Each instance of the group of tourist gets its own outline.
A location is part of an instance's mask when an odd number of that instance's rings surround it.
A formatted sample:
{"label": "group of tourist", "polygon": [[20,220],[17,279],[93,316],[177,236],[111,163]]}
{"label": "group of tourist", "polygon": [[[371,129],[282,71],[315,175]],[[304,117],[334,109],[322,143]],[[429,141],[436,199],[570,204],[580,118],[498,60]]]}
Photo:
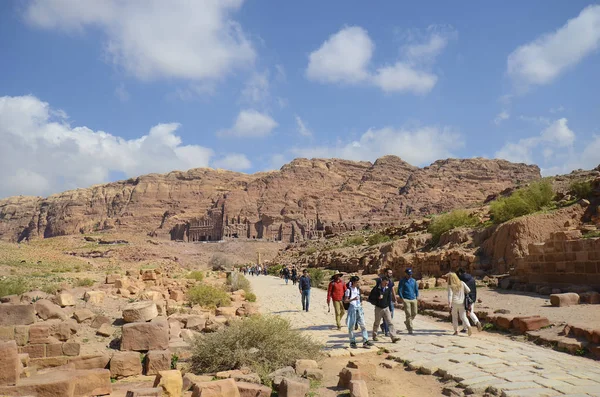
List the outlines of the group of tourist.
{"label": "group of tourist", "polygon": [[298,272],[297,268],[293,265],[290,269],[287,265],[284,265],[280,271],[280,278],[284,279],[286,284],[287,285],[290,279],[291,278],[293,285],[296,285],[298,281]]}
{"label": "group of tourist", "polygon": [[266,276],[268,272],[268,268],[265,264],[264,266],[258,265],[254,265],[250,266],[245,266],[241,268],[241,272],[242,271],[244,275],[259,276],[262,274]]}
{"label": "group of tourist", "polygon": [[[391,269],[387,269],[376,279],[376,285],[370,291],[367,301],[373,305],[375,317],[372,329],[372,341],[378,341],[379,330],[394,343],[398,341],[393,323],[395,303],[402,301],[405,315],[404,323],[409,334],[414,332],[413,323],[418,311],[417,299],[419,295],[418,283],[413,277],[412,269],[406,269],[404,277],[398,281],[396,290]],[[348,329],[351,348],[357,348],[355,333],[360,327],[364,347],[373,346],[368,336],[361,299],[361,279],[357,276],[352,276],[347,284],[342,281],[342,273],[338,273],[332,276],[327,291],[327,303],[329,312],[333,301],[336,325],[341,330],[343,316],[347,310],[346,323]],[[458,323],[459,317],[464,326],[463,331],[471,335],[472,329],[467,316],[480,331],[481,325],[474,312],[474,305],[476,301],[476,290],[475,279],[463,269],[459,269],[457,273],[448,273],[448,303],[452,316],[454,335],[458,335]],[[305,290],[310,288],[310,277],[307,282],[301,283],[300,288],[303,298],[303,309],[308,310],[308,304],[304,302],[304,296],[311,294]]]}

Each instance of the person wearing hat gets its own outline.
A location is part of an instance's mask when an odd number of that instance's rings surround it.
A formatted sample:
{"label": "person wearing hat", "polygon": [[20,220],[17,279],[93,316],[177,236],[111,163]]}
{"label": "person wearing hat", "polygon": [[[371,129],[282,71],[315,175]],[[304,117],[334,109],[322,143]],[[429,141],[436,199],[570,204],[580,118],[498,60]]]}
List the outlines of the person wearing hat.
{"label": "person wearing hat", "polygon": [[363,347],[366,348],[373,346],[372,342],[368,340],[368,333],[365,324],[364,317],[364,313],[361,302],[360,283],[360,279],[357,275],[350,278],[350,287],[346,289],[344,296],[344,302],[348,304],[347,323],[350,341],[350,348],[357,348],[356,340],[354,332],[355,325],[358,325],[361,329],[361,333],[363,340]]}
{"label": "person wearing hat", "polygon": [[309,275],[307,269],[303,269],[303,274],[300,278],[298,284],[301,295],[303,311],[309,312],[310,295],[311,285],[311,280]]}
{"label": "person wearing hat", "polygon": [[405,277],[399,281],[398,290],[398,297],[404,302],[404,310],[406,319],[405,322],[409,334],[413,334],[413,321],[417,314],[417,301],[419,293],[417,282],[412,276],[412,269],[405,269]]}
{"label": "person wearing hat", "polygon": [[333,301],[337,329],[340,330],[341,328],[341,320],[345,312],[343,305],[343,300],[345,292],[347,288],[341,277],[344,274],[340,273],[337,273],[332,276],[332,280],[330,282],[328,286],[327,295],[327,301],[328,309],[330,312],[331,305],[331,301]]}

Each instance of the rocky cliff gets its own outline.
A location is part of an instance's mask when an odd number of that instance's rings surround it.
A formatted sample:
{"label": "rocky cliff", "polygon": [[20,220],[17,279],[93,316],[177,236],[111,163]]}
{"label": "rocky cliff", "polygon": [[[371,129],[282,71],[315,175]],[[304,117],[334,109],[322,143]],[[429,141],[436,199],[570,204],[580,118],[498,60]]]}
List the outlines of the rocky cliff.
{"label": "rocky cliff", "polygon": [[195,169],[184,172],[176,171],[165,174],[152,174],[117,182],[69,191],[47,197],[12,197],[0,200],[0,239],[14,241],[113,229],[167,237],[176,226],[193,218],[204,216],[210,208],[220,208],[227,225],[242,223],[247,226],[247,237],[253,238],[273,238],[276,231],[294,241],[310,237],[310,231],[328,227],[341,230],[401,223],[408,219],[482,203],[486,197],[518,184],[540,178],[539,167],[500,160],[474,159],[450,159],[437,161],[428,167],[417,168],[394,156],[384,156],[373,163],[331,159],[297,159],[276,171],[251,175],[212,169]]}

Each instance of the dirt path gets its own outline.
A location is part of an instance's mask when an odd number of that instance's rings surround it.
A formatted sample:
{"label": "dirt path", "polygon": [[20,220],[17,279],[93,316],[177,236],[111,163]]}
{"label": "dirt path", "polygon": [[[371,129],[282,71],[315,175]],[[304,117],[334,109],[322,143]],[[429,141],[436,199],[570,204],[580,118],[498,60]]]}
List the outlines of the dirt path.
{"label": "dirt path", "polygon": [[[436,322],[419,315],[415,322],[415,335],[408,335],[403,324],[403,312],[397,311],[394,323],[400,332],[401,341],[393,345],[386,337],[376,345],[392,351],[391,358],[409,363],[410,368],[428,374],[440,372],[461,382],[463,386],[476,393],[482,393],[487,389],[494,389],[502,396],[531,396],[546,397],[572,395],[600,397],[600,362],[569,355],[529,344],[484,333],[476,333],[471,337],[461,336],[453,337],[450,324]],[[317,340],[325,344],[325,349],[333,356],[348,356],[352,353],[367,352],[363,349],[354,350],[348,349],[348,337],[346,332],[335,329],[334,314],[327,312],[326,291],[314,288],[311,292],[311,307],[308,313],[302,311],[300,297],[297,287],[285,284],[281,279],[269,276],[250,277],[263,313],[277,314],[289,319],[296,328],[308,333]],[[364,303],[368,330],[373,326],[373,312],[371,304]],[[403,390],[398,395],[411,396]],[[402,369],[395,368],[399,375]]]}

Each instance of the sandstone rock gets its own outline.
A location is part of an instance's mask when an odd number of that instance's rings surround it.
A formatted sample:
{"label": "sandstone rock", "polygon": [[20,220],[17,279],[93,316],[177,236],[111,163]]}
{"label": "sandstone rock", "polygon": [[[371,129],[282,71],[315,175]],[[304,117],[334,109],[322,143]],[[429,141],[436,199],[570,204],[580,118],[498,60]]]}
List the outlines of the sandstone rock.
{"label": "sandstone rock", "polygon": [[527,317],[514,317],[513,322],[514,327],[518,329],[521,333],[525,333],[529,331],[535,331],[550,325],[550,323],[548,319],[544,317],[536,316],[531,316]]}
{"label": "sandstone rock", "polygon": [[232,379],[225,379],[209,382],[205,382],[195,383],[193,387],[193,392],[192,397],[240,397],[240,393],[237,387],[236,382]]}
{"label": "sandstone rock", "polygon": [[350,382],[357,380],[363,380],[363,375],[359,369],[349,368],[345,367],[340,371],[339,376],[338,386],[347,390],[350,386]]}
{"label": "sandstone rock", "polygon": [[154,387],[162,388],[164,396],[171,397],[180,397],[182,393],[183,385],[183,381],[182,376],[180,371],[176,370],[167,370],[165,371],[160,371],[157,375],[154,382]]}
{"label": "sandstone rock", "polygon": [[17,304],[19,304],[21,300],[20,299],[19,295],[8,295],[0,297],[0,303]]}
{"label": "sandstone rock", "polygon": [[171,369],[171,360],[172,354],[168,349],[163,351],[149,351],[146,356],[144,364],[144,369],[145,375],[157,375],[159,372],[169,370]]}
{"label": "sandstone rock", "polygon": [[57,319],[64,320],[68,319],[66,315],[59,306],[55,304],[48,300],[43,299],[36,302],[34,306],[38,316],[44,320],[53,319]]}
{"label": "sandstone rock", "polygon": [[206,324],[206,318],[202,316],[189,316],[187,319],[186,325],[186,329],[197,331],[201,331],[205,328]]}
{"label": "sandstone rock", "polygon": [[368,397],[368,388],[366,383],[365,380],[351,380],[350,383],[349,387],[350,395],[352,397]]}
{"label": "sandstone rock", "polygon": [[128,390],[126,396],[127,397],[162,397],[163,393],[163,389],[161,388],[143,388],[141,389],[136,389]]}
{"label": "sandstone rock", "polygon": [[241,382],[236,382],[240,397],[270,397],[272,393],[271,388],[263,385],[253,383]]}
{"label": "sandstone rock", "polygon": [[235,317],[236,313],[236,308],[234,307],[220,307],[216,309],[216,315],[219,316],[231,317]]}
{"label": "sandstone rock", "polygon": [[50,335],[51,325],[46,323],[37,323],[29,327],[29,344],[47,344],[51,342]]}
{"label": "sandstone rock", "polygon": [[61,341],[68,341],[73,333],[77,332],[72,332],[72,328],[69,322],[61,322],[59,323],[55,323],[51,324],[50,331],[50,335],[56,338]]}
{"label": "sandstone rock", "polygon": [[114,330],[110,324],[104,323],[106,324],[102,324],[98,329],[96,333],[97,335],[105,337],[109,337],[113,335],[114,334]]}
{"label": "sandstone rock", "polygon": [[62,343],[56,343],[54,344],[50,344],[46,345],[46,357],[51,357],[62,356]]}
{"label": "sandstone rock", "polygon": [[76,302],[75,303],[75,299],[72,294],[64,292],[58,294],[57,298],[58,304],[62,307],[71,306],[75,306]]}
{"label": "sandstone rock", "polygon": [[513,322],[514,316],[506,315],[499,315],[495,317],[495,321],[494,322],[496,326],[505,330],[509,330],[513,328]]}
{"label": "sandstone rock", "polygon": [[14,340],[15,338],[15,327],[13,326],[6,326],[4,327],[0,327],[0,342]]}
{"label": "sandstone rock", "polygon": [[127,278],[120,278],[116,280],[115,281],[115,288],[119,289],[128,290],[129,286],[131,285],[129,279]]}
{"label": "sandstone rock", "polygon": [[121,350],[125,351],[132,350],[138,351],[159,350],[166,350],[169,346],[169,327],[167,321],[164,320],[150,323],[129,323],[124,325],[123,328],[121,344]]}
{"label": "sandstone rock", "polygon": [[144,322],[152,320],[158,316],[158,311],[157,307],[155,303],[151,301],[139,301],[128,304],[123,311],[123,317],[124,321],[128,323],[137,322]]}
{"label": "sandstone rock", "polygon": [[91,310],[87,309],[78,309],[74,311],[73,316],[78,323],[81,323],[86,320],[90,319],[94,317],[94,313]]}
{"label": "sandstone rock", "polygon": [[310,384],[308,380],[302,379],[301,378],[297,379],[288,378],[284,378],[279,385],[278,392],[278,397],[305,397],[308,392],[310,388]]}
{"label": "sandstone rock", "polygon": [[100,305],[104,302],[105,296],[106,295],[104,291],[86,291],[84,295],[84,300],[89,303],[91,304]]}
{"label": "sandstone rock", "polygon": [[580,296],[576,293],[564,293],[560,294],[556,294],[550,295],[550,301],[553,306],[559,307],[575,305],[579,304]]}
{"label": "sandstone rock", "polygon": [[110,371],[111,377],[115,378],[119,378],[138,375],[142,375],[142,366],[140,358],[140,354],[136,352],[119,352],[115,352],[110,361]]}
{"label": "sandstone rock", "polygon": [[154,270],[150,269],[152,270],[144,270],[142,273],[142,280],[146,281],[157,280],[157,275]]}
{"label": "sandstone rock", "polygon": [[295,361],[295,370],[297,375],[302,376],[304,375],[306,369],[318,369],[319,367],[317,362],[313,360],[300,359]]}
{"label": "sandstone rock", "polygon": [[172,290],[174,291],[170,291],[170,299],[171,299],[177,302],[181,302],[185,300],[185,295],[183,291],[179,290]]}
{"label": "sandstone rock", "polygon": [[96,355],[78,356],[69,358],[69,364],[66,366],[69,368],[78,370],[97,369],[103,369],[107,367],[110,361],[110,357],[106,354],[98,354]]}
{"label": "sandstone rock", "polygon": [[107,324],[111,325],[112,321],[109,317],[102,315],[98,315],[94,316],[90,325],[90,327],[96,329],[100,329],[102,325]]}
{"label": "sandstone rock", "polygon": [[20,376],[21,370],[20,358],[19,357],[17,345],[15,341],[10,341],[8,342],[0,342],[0,386],[6,386],[15,385]]}
{"label": "sandstone rock", "polygon": [[212,381],[213,377],[209,375],[197,375],[190,373],[186,373],[183,377],[183,392],[191,390],[195,383],[208,382]]}
{"label": "sandstone rock", "polygon": [[195,339],[197,334],[193,331],[188,329],[183,329],[182,331],[181,329],[180,337],[187,343],[192,343]]}
{"label": "sandstone rock", "polygon": [[303,377],[308,379],[311,380],[321,381],[324,377],[324,371],[318,368],[308,368],[303,372]]}
{"label": "sandstone rock", "polygon": [[162,293],[157,291],[145,291],[140,294],[140,300],[156,301],[160,301],[164,298]]}
{"label": "sandstone rock", "polygon": [[114,284],[119,276],[120,275],[113,274],[109,274],[111,275],[107,275],[105,281],[106,284]]}
{"label": "sandstone rock", "polygon": [[600,304],[600,293],[593,291],[595,292],[586,292],[579,294],[580,296],[580,301],[581,303],[592,304]]}
{"label": "sandstone rock", "polygon": [[112,390],[110,379],[110,371],[103,369],[93,369],[89,370],[59,370],[20,379],[18,386],[12,386],[0,387],[0,395],[37,396],[77,397],[86,396],[98,396],[111,394]]}
{"label": "sandstone rock", "polygon": [[80,343],[68,342],[62,345],[63,349],[63,354],[66,356],[78,356],[80,352]]}

